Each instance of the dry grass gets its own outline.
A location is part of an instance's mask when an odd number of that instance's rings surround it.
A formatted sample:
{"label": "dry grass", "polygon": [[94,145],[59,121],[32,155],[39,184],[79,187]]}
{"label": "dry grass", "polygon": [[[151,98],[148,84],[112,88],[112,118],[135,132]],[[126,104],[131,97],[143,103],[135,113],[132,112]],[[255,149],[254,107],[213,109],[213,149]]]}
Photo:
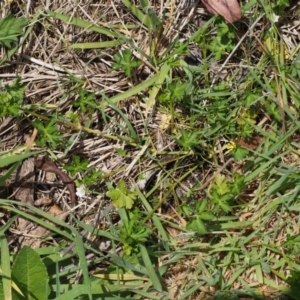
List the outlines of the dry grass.
{"label": "dry grass", "polygon": [[[211,18],[200,5],[187,7],[187,3],[180,1],[150,1],[150,8],[164,21],[162,27],[150,33],[147,27],[132,14],[121,1],[10,1],[10,5],[0,0],[0,13],[2,18],[10,12],[19,17],[23,16],[31,18],[44,8],[96,24],[126,38],[130,41],[117,46],[92,49],[72,49],[74,43],[108,42],[114,40],[106,35],[40,14],[29,35],[15,55],[0,68],[0,77],[3,86],[12,84],[15,78],[20,77],[25,86],[24,113],[20,118],[4,117],[0,124],[1,152],[14,149],[18,146],[25,145],[32,133],[32,122],[39,120],[47,121],[56,115],[59,131],[65,144],[49,149],[49,153],[62,164],[71,163],[75,154],[89,161],[88,169],[103,170],[103,176],[89,188],[88,195],[78,200],[77,213],[85,222],[105,230],[109,227],[109,220],[99,226],[98,221],[105,217],[99,213],[106,208],[106,214],[115,211],[106,195],[110,185],[114,186],[121,180],[125,180],[130,188],[137,186],[156,208],[155,212],[162,222],[172,245],[170,252],[158,259],[158,266],[169,265],[162,278],[171,299],[254,299],[244,290],[249,287],[259,295],[276,299],[289,299],[277,293],[281,291],[285,293],[287,285],[284,280],[290,273],[290,268],[298,266],[298,261],[288,264],[282,246],[288,235],[299,235],[298,210],[283,210],[288,195],[294,191],[291,186],[282,194],[269,191],[280,177],[279,173],[270,171],[269,176],[262,173],[268,169],[267,162],[282,153],[273,167],[298,167],[298,144],[281,148],[271,151],[277,139],[276,135],[281,129],[274,127],[270,116],[265,110],[260,111],[258,142],[246,140],[238,136],[231,138],[238,144],[254,152],[249,160],[252,165],[265,168],[249,181],[238,199],[239,204],[232,213],[232,219],[222,219],[228,227],[211,228],[207,235],[186,237],[185,227],[188,221],[177,211],[188,193],[192,188],[194,199],[203,200],[211,190],[217,173],[229,177],[236,171],[243,172],[247,176],[258,169],[247,169],[246,162],[233,162],[224,146],[230,139],[229,134],[212,135],[211,144],[205,140],[200,146],[207,155],[199,156],[191,152],[181,150],[173,136],[182,129],[199,128],[210,126],[199,118],[186,120],[182,107],[177,106],[172,113],[162,106],[146,105],[152,91],[146,88],[122,100],[122,94],[149,79],[160,71],[161,65],[156,62],[169,55],[176,40],[184,42]],[[269,25],[253,7],[244,16],[245,29],[242,25],[237,31],[239,39],[235,48],[221,61],[211,61],[198,85],[206,94],[209,86],[217,85],[224,80],[230,82],[232,90],[239,92],[241,84],[251,68],[255,73],[265,54],[257,50]],[[281,36],[292,59],[298,55],[300,21],[297,4],[286,11],[278,26]],[[113,70],[113,55],[127,48],[142,62],[129,79],[122,71]],[[78,99],[80,88],[95,95],[97,109],[84,111],[73,104]],[[189,51],[202,63],[206,59],[196,42],[192,40],[187,49],[178,50],[177,57],[184,59]],[[278,96],[278,106],[286,119],[282,121],[283,138],[290,128],[285,128],[288,117],[285,111],[287,104]],[[183,67],[173,67],[173,78],[185,76]],[[122,101],[117,101],[100,109],[102,103],[120,94]],[[236,290],[236,298],[230,293],[214,298],[218,290]],[[255,150],[269,156],[266,161],[260,162]],[[267,66],[265,72],[273,73],[281,79],[275,68]],[[239,227],[236,222],[251,221],[251,225]],[[79,118],[74,122],[67,117],[70,112]],[[86,174],[79,171],[76,176],[80,181]],[[203,110],[209,101],[209,95],[203,102]],[[0,58],[5,55],[5,49],[1,48]],[[293,140],[300,136],[296,129]],[[254,84],[247,79],[244,86]],[[110,222],[119,222],[119,216]],[[133,1],[137,8],[140,1]],[[299,87],[295,81],[291,86]],[[210,151],[216,153],[210,157]],[[212,27],[211,34],[216,34]],[[41,148],[36,146],[32,150]]]}

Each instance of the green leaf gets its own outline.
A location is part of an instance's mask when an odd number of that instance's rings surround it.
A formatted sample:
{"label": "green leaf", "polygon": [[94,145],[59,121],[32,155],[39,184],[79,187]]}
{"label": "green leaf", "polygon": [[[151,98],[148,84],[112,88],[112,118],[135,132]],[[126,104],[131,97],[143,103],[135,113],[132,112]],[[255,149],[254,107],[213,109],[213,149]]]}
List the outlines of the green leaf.
{"label": "green leaf", "polygon": [[216,23],[217,30],[217,34],[215,38],[212,41],[209,46],[209,48],[212,52],[215,58],[215,59],[219,60],[225,53],[231,51],[234,47],[235,43],[234,42],[235,34],[232,26],[225,23],[223,20],[219,19]]}
{"label": "green leaf", "polygon": [[181,130],[181,137],[178,139],[177,140],[179,144],[183,147],[184,151],[188,151],[192,150],[195,146],[199,145],[199,133],[194,131],[192,132],[185,130]]}
{"label": "green leaf", "polygon": [[37,140],[36,139],[36,144],[39,146],[43,146],[47,144],[51,144],[52,148],[56,148],[57,145],[62,143],[62,137],[61,133],[59,133],[57,128],[56,123],[57,122],[55,118],[53,118],[44,126],[43,122],[37,121],[33,122],[33,126],[36,127],[39,132],[39,136]]}
{"label": "green leaf", "polygon": [[252,93],[254,92],[250,89],[247,89],[244,94],[245,104],[246,107],[248,108],[254,103],[261,97],[261,94],[257,93]]}
{"label": "green leaf", "polygon": [[196,208],[197,214],[201,214],[201,212],[205,211],[207,209],[208,203],[206,199],[199,201],[196,203]]}
{"label": "green leaf", "polygon": [[241,128],[241,136],[247,138],[251,138],[253,134],[254,129],[252,125],[249,124],[251,123],[245,123]]}
{"label": "green leaf", "polygon": [[214,206],[214,211],[219,211],[217,210],[222,209],[225,213],[230,212],[232,208],[229,204],[229,203],[232,199],[232,196],[229,194],[225,194],[221,195],[215,190],[217,189],[212,189],[211,195],[211,199],[212,203],[216,204],[215,208]]}
{"label": "green leaf", "polygon": [[286,284],[287,282],[290,286],[290,294],[295,297],[292,299],[299,299],[300,297],[300,291],[299,287],[300,277],[300,272],[297,270],[291,270],[290,275],[286,280]]}
{"label": "green leaf", "polygon": [[158,272],[156,272],[155,267],[153,265],[149,255],[148,251],[150,252],[148,248],[147,250],[147,247],[141,244],[140,245],[140,249],[141,257],[143,261],[149,277],[154,288],[158,291],[163,291],[161,280],[162,280],[160,276],[158,276]]}
{"label": "green leaf", "polygon": [[277,121],[281,121],[282,119],[282,117],[278,108],[278,105],[273,102],[271,103],[266,103],[266,108],[268,113],[274,117]]}
{"label": "green leaf", "polygon": [[170,98],[173,100],[181,100],[185,94],[188,84],[189,83],[183,83],[178,79],[177,78],[170,86],[169,84],[169,89],[171,93]]}
{"label": "green leaf", "polygon": [[228,180],[227,179],[224,175],[220,174],[216,174],[215,178],[215,182],[213,186],[213,187],[219,195],[223,195],[229,192],[230,191],[227,185]]}
{"label": "green leaf", "polygon": [[225,194],[225,195],[220,196],[218,200],[219,200],[219,204],[222,210],[226,213],[230,212],[232,209],[233,208],[229,205],[229,201],[233,200],[232,199],[232,198],[229,194]]}
{"label": "green leaf", "polygon": [[0,281],[0,299],[5,299],[4,293],[4,289],[2,281]]}
{"label": "green leaf", "polygon": [[192,205],[190,205],[186,203],[182,203],[179,208],[179,213],[182,215],[187,216],[191,216],[193,214],[193,210],[191,206]]}
{"label": "green leaf", "polygon": [[10,85],[6,85],[3,90],[4,91],[0,91],[0,117],[3,117],[7,115],[18,116],[22,111],[20,110],[23,100],[25,88],[23,84],[21,82],[20,78],[18,78]]}
{"label": "green leaf", "polygon": [[245,186],[246,185],[245,180],[245,176],[241,175],[238,173],[234,173],[234,182],[230,183],[228,183],[228,185],[230,189],[231,194],[235,195],[239,195],[241,193]]}
{"label": "green leaf", "polygon": [[127,209],[131,209],[135,200],[137,196],[136,193],[131,191],[126,188],[126,184],[122,179],[117,185],[116,189],[111,188],[107,193],[107,196],[111,198],[115,207],[126,207]]}
{"label": "green leaf", "polygon": [[22,34],[23,27],[27,25],[27,21],[26,19],[22,17],[20,18],[16,18],[10,13],[0,21],[0,45],[7,46],[5,47],[11,48],[11,44],[14,43],[16,44],[18,41],[18,36]]}
{"label": "green leaf", "polygon": [[88,165],[89,163],[87,159],[82,159],[82,161],[78,155],[75,155],[73,159],[73,164],[66,164],[64,167],[64,169],[71,173],[72,177],[73,176],[77,173],[82,171],[86,171],[88,169]]}
{"label": "green leaf", "polygon": [[128,0],[122,0],[123,3],[132,13],[139,21],[150,29],[152,28],[151,19],[145,14],[136,6]]}
{"label": "green leaf", "polygon": [[239,161],[243,159],[248,156],[249,152],[248,150],[237,145],[236,148],[235,148],[230,152],[234,158],[236,160],[234,161]]}
{"label": "green leaf", "polygon": [[211,212],[207,211],[204,212],[203,211],[199,217],[202,219],[200,220],[208,221],[213,219],[214,217],[214,216]]}
{"label": "green leaf", "polygon": [[72,103],[75,107],[79,107],[84,114],[87,110],[87,108],[91,108],[93,109],[97,108],[97,104],[95,102],[95,94],[91,93],[89,93],[85,90],[81,88],[80,87],[78,94],[79,92],[79,96],[78,99],[73,101]]}
{"label": "green leaf", "polygon": [[224,55],[226,52],[225,48],[222,44],[221,42],[221,38],[220,36],[216,36],[210,44],[209,46],[209,50],[213,53],[216,60],[217,60],[221,59],[222,55]]}
{"label": "green leaf", "polygon": [[117,53],[113,56],[115,63],[112,64],[113,69],[117,70],[121,70],[125,72],[125,74],[127,77],[131,77],[131,72],[133,68],[137,68],[141,63],[142,62],[136,59],[132,59],[132,54],[130,50],[128,49],[124,49],[121,54],[119,53]]}
{"label": "green leaf", "polygon": [[229,28],[227,24],[223,21],[219,21],[221,22],[216,22],[216,24],[218,35],[222,35],[221,36],[225,35],[229,32]]}
{"label": "green leaf", "polygon": [[42,261],[40,257],[34,250],[27,246],[24,246],[17,255],[12,268],[12,279],[18,287],[28,300],[47,299],[49,291],[48,282],[49,280],[46,268]]}
{"label": "green leaf", "polygon": [[189,230],[194,231],[200,233],[206,233],[207,231],[205,225],[201,219],[201,218],[197,216],[197,217],[190,220],[186,227]]}
{"label": "green leaf", "polygon": [[[80,182],[85,185],[90,186],[94,184],[99,182],[102,178],[104,173],[103,172],[102,170],[96,170],[92,168],[93,169],[88,169],[88,171],[85,175]],[[72,172],[71,173],[72,175]]]}

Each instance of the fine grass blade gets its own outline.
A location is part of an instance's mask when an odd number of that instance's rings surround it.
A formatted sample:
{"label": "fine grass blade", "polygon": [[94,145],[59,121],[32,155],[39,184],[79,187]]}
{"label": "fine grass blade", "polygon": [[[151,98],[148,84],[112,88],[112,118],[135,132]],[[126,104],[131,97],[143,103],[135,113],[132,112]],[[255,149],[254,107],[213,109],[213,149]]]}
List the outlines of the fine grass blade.
{"label": "fine grass blade", "polygon": [[144,264],[151,282],[156,290],[161,291],[162,291],[162,286],[159,278],[153,266],[148,253],[147,249],[144,245],[140,244],[139,247]]}
{"label": "fine grass blade", "polygon": [[51,10],[46,10],[46,12],[49,16],[60,20],[70,24],[73,25],[99,33],[107,36],[113,38],[124,38],[126,37],[121,34],[107,29],[106,28],[95,25],[87,21],[74,17],[50,11]]}

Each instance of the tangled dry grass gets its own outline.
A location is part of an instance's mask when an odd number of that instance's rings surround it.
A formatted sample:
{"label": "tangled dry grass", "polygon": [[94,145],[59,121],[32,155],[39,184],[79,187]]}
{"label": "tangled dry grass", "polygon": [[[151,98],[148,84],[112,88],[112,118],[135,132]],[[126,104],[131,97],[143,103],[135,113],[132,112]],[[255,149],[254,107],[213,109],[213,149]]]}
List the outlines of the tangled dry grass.
{"label": "tangled dry grass", "polygon": [[[149,7],[165,22],[153,32],[134,16],[122,1],[40,1],[21,1],[0,2],[1,18],[10,12],[19,17],[23,16],[31,18],[32,30],[16,54],[0,68],[1,85],[11,85],[16,77],[20,77],[25,86],[24,115],[19,119],[8,117],[2,119],[0,127],[1,152],[14,149],[25,144],[32,133],[32,124],[36,119],[49,120],[56,115],[63,141],[72,141],[67,148],[61,145],[50,151],[61,163],[69,163],[76,154],[89,161],[89,167],[104,171],[105,175],[90,188],[90,194],[79,200],[79,214],[94,221],[99,211],[106,208],[113,210],[105,195],[107,191],[106,179],[113,185],[123,179],[131,186],[137,186],[146,191],[158,186],[155,197],[162,199],[170,181],[156,183],[167,173],[171,162],[173,172],[170,178],[180,182],[170,193],[159,212],[164,220],[175,220],[179,228],[169,227],[169,233],[177,242],[176,248],[189,252],[170,265],[163,278],[172,299],[202,299],[212,299],[220,286],[214,285],[207,279],[208,285],[199,284],[196,277],[205,270],[210,274],[202,260],[215,252],[201,253],[209,247],[238,247],[238,236],[229,230],[226,238],[222,239],[224,232],[213,231],[208,237],[200,238],[197,242],[189,238],[185,239],[184,233],[179,229],[187,224],[177,211],[181,197],[196,183],[200,186],[195,194],[198,199],[205,199],[205,190],[215,178],[215,174],[227,171],[241,170],[244,166],[229,159],[224,147],[224,136],[220,137],[216,143],[217,153],[215,160],[224,164],[220,166],[208,161],[193,169],[195,160],[200,159],[192,154],[180,157],[177,152],[178,146],[169,134],[189,126],[180,120],[182,108],[177,108],[177,118],[168,119],[168,112],[153,105],[148,109],[149,90],[144,89],[123,99],[121,95],[151,78],[159,69],[155,59],[166,57],[179,39],[183,44],[212,17],[195,1],[149,1]],[[235,78],[231,84],[234,91],[240,89],[239,83],[250,68],[255,69],[263,54],[257,50],[260,46],[265,47],[262,41],[268,25],[261,19],[259,11],[251,10],[245,12],[238,31],[239,39],[235,49],[223,60],[212,62],[206,70],[206,78],[210,78],[212,85]],[[275,245],[279,247],[287,239],[285,229],[278,223],[279,213],[282,220],[288,216],[272,210],[262,225],[259,211],[267,206],[260,207],[255,198],[263,188],[258,181],[253,180],[241,197],[246,204],[254,201],[239,214],[239,221],[254,221],[250,232],[246,228],[243,235],[248,236],[244,251],[249,252],[260,232],[278,228],[278,236]],[[274,272],[267,273],[264,269],[264,281],[257,277],[258,271],[255,264],[242,274],[234,263],[221,274],[224,279],[233,290],[240,290],[242,284],[257,288],[262,296],[271,297],[276,290],[274,282],[281,286],[286,286],[285,282]],[[299,31],[300,23],[298,3],[292,4],[279,22],[280,33],[291,58],[296,57],[300,43]],[[128,39],[128,43],[97,48],[90,47],[80,49],[72,46],[77,43],[111,43],[113,39],[104,34],[78,26],[73,23],[49,17],[48,10],[83,20],[107,29]],[[113,70],[114,55],[127,48],[132,54],[142,62],[129,79],[122,71]],[[95,104],[106,103],[101,111],[96,109],[83,112],[74,108],[74,101],[78,100],[80,88],[95,95]],[[201,64],[204,59],[198,45],[193,40],[186,49],[180,49],[177,55],[186,61]],[[280,259],[281,254],[264,249],[269,261]],[[128,142],[128,137],[134,131],[139,138],[134,142]],[[69,113],[77,115],[79,122],[71,122],[67,117]],[[184,75],[179,65],[174,72],[174,77]],[[187,296],[184,291],[194,285],[198,288]],[[293,234],[299,234],[295,213]],[[214,246],[206,242],[220,235]],[[251,299],[251,295],[231,298],[225,299]],[[107,99],[122,99],[107,106]],[[262,125],[270,120],[266,116],[260,120]],[[206,126],[198,119],[193,122],[200,126]],[[234,260],[239,264],[238,254],[232,254]],[[134,6],[140,8],[140,1],[134,0]],[[6,50],[2,47],[0,56],[4,57]],[[170,259],[167,255],[161,259],[161,263]],[[283,273],[287,278],[290,272],[286,268]],[[129,123],[133,126],[132,131],[127,128]],[[257,146],[247,145],[255,150]],[[223,254],[219,251],[220,262]],[[273,72],[269,66],[266,71]]]}

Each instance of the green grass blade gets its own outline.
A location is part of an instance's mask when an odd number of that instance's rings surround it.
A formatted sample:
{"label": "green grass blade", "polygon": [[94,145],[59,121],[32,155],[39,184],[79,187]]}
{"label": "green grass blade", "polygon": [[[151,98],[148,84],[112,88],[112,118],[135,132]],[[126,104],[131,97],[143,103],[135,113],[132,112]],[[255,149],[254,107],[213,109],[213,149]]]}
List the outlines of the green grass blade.
{"label": "green grass blade", "polygon": [[149,98],[146,105],[146,114],[151,110],[154,105],[155,101],[156,98],[158,93],[166,79],[171,68],[171,66],[167,63],[165,63],[161,68],[158,74],[156,74],[157,77],[155,81],[155,85],[150,92]]}
{"label": "green grass blade", "polygon": [[17,154],[13,155],[9,153],[8,154],[4,154],[0,156],[0,168],[14,163],[19,162],[29,157],[34,156],[38,154],[44,152],[42,151],[35,151],[33,152],[26,152],[22,154]]}
{"label": "green grass blade", "polygon": [[5,299],[12,299],[12,285],[11,274],[10,257],[8,243],[6,238],[2,233],[0,236],[1,243],[0,241],[1,253],[1,266],[2,272],[1,270],[2,275],[1,278],[2,276],[3,291]]}
{"label": "green grass blade", "polygon": [[150,29],[151,27],[151,21],[150,17],[146,15],[131,2],[128,0],[122,0],[123,4],[127,7],[138,20],[148,28]]}
{"label": "green grass blade", "polygon": [[146,269],[149,277],[155,289],[159,291],[162,291],[162,286],[159,278],[153,266],[148,253],[147,249],[144,245],[140,244],[139,246],[142,258]]}
{"label": "green grass blade", "polygon": [[[169,239],[167,234],[158,216],[154,215],[153,214],[152,219],[153,223],[154,221],[155,227],[161,236],[164,241],[168,241]],[[145,207],[149,213],[152,211],[152,208],[145,197],[138,188],[137,186],[136,189],[135,189],[140,199]],[[166,242],[167,251],[171,251],[170,250],[168,246]]]}
{"label": "green grass blade", "polygon": [[85,251],[82,238],[77,231],[73,230],[73,235],[75,236],[75,240],[76,248],[79,259],[79,264],[80,264],[83,276],[84,285],[86,290],[86,292],[90,300],[92,300],[93,299],[91,291],[91,283],[88,270],[88,267],[85,255]]}
{"label": "green grass blade", "polygon": [[111,98],[109,98],[110,101],[103,100],[101,104],[103,108],[104,107],[105,107],[111,103],[116,103],[123,100],[127,99],[132,96],[135,95],[139,94],[141,91],[145,90],[151,86],[158,83],[157,82],[159,77],[159,74],[155,74],[155,75],[139,84],[130,89]]}
{"label": "green grass blade", "polygon": [[106,35],[107,36],[113,38],[126,38],[123,35],[104,28],[93,24],[89,22],[75,17],[71,17],[71,16],[58,13],[50,11],[51,10],[46,10],[46,12],[49,16],[60,20],[70,24],[73,25],[78,26],[85,29],[88,29],[95,32]]}
{"label": "green grass blade", "polygon": [[90,49],[105,48],[109,48],[118,46],[123,44],[126,42],[123,40],[114,40],[112,41],[101,42],[97,42],[91,43],[93,42],[87,43],[80,43],[72,44],[70,47],[74,49]]}

